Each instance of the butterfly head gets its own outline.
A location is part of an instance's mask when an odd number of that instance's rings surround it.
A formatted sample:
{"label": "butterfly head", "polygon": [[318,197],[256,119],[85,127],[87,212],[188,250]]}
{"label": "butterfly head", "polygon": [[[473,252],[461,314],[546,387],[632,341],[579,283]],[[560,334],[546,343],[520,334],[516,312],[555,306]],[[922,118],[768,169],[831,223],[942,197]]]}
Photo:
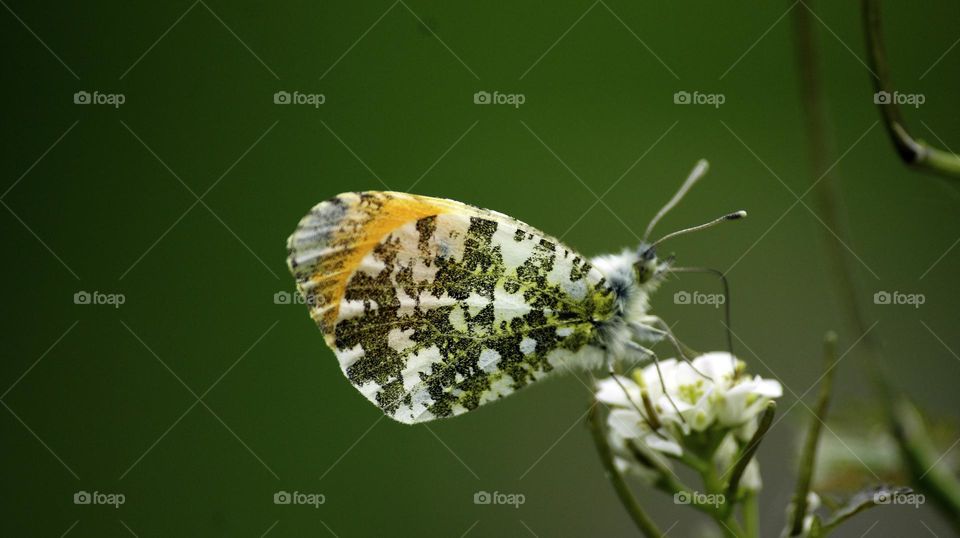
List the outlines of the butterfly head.
{"label": "butterfly head", "polygon": [[637,252],[637,260],[633,265],[635,281],[639,286],[645,286],[657,282],[668,269],[672,259],[664,261],[657,257],[655,246],[648,244],[641,244]]}

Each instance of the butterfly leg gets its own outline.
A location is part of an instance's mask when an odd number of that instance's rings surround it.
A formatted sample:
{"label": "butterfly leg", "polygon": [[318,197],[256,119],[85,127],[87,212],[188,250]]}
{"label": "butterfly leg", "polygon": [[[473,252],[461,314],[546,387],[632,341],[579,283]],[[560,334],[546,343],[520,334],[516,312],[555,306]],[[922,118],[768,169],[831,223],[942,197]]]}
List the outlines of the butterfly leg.
{"label": "butterfly leg", "polygon": [[[642,340],[649,340],[649,335],[655,335],[660,339],[666,338],[671,344],[677,352],[680,359],[687,363],[697,374],[706,379],[711,379],[696,368],[689,357],[688,354],[695,354],[686,346],[679,341],[665,321],[657,316],[649,315],[643,317],[640,323],[632,323],[631,326],[635,337]],[[653,326],[658,324],[660,328]]]}
{"label": "butterfly leg", "polygon": [[614,360],[611,354],[607,360],[607,368],[609,377],[617,384],[630,404],[643,419],[652,432],[657,435],[664,438],[663,434],[658,431],[661,426],[648,396],[641,394],[644,410],[634,400],[627,389],[619,379],[619,377],[614,368]]}
{"label": "butterfly leg", "polygon": [[628,348],[645,356],[651,357],[657,371],[659,381],[664,395],[668,400],[680,418],[682,422],[686,422],[678,407],[668,392],[660,367],[659,360],[655,352],[632,341],[628,343]]}

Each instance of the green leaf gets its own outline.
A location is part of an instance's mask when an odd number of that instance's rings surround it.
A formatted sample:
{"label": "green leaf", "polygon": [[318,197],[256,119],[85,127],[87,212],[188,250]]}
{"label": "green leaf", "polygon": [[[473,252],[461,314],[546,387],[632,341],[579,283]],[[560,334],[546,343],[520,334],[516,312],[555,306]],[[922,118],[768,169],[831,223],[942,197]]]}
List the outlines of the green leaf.
{"label": "green leaf", "polygon": [[882,485],[860,491],[848,499],[846,503],[833,513],[823,526],[823,535],[827,534],[841,524],[857,514],[874,506],[888,504],[896,498],[913,492],[912,488],[883,485]]}

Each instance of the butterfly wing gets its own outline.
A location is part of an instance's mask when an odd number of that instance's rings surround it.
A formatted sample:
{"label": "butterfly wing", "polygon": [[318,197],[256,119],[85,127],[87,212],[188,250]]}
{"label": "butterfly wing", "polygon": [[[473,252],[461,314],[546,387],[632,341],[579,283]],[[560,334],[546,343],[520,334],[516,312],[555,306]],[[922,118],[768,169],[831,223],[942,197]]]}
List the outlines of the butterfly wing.
{"label": "butterfly wing", "polygon": [[333,349],[347,378],[363,395],[396,421],[413,423],[457,415],[514,392],[563,365],[597,365],[604,359],[596,326],[614,314],[614,294],[599,271],[562,243],[519,221],[499,213],[448,200],[390,192],[344,193],[311,209],[289,240],[289,267],[328,345]]}

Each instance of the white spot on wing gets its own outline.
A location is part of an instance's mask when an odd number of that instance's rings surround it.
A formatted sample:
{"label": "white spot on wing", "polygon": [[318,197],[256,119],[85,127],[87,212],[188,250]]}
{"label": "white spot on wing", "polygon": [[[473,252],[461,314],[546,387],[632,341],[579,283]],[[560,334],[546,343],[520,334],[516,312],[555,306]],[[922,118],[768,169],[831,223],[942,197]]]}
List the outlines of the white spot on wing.
{"label": "white spot on wing", "polygon": [[481,404],[487,403],[495,400],[499,398],[510,394],[514,391],[513,387],[514,379],[508,374],[504,373],[497,379],[492,382],[489,390],[484,392],[479,400]]}
{"label": "white spot on wing", "polygon": [[499,246],[505,265],[509,268],[515,268],[521,266],[533,253],[533,246],[536,241],[526,239],[526,232],[522,241],[517,241],[513,238],[518,227],[512,226],[499,225],[497,231],[492,238],[494,245]]}
{"label": "white spot on wing", "polygon": [[434,235],[438,245],[438,255],[458,261],[462,261],[464,249],[464,240],[469,224],[469,216],[464,214],[450,213],[444,213],[437,216],[435,221],[436,225],[436,229]]}
{"label": "white spot on wing", "polygon": [[[343,300],[340,304],[338,315],[338,321],[354,318],[363,315],[364,313],[365,302],[358,300]],[[375,301],[369,301],[372,310],[375,310],[379,307]]]}
{"label": "white spot on wing", "polygon": [[495,325],[498,326],[503,321],[509,321],[517,317],[523,316],[530,312],[531,308],[523,299],[523,293],[520,289],[514,294],[508,293],[503,287],[502,282],[495,287],[494,294],[494,305]]}
{"label": "white spot on wing", "polygon": [[463,310],[459,305],[455,305],[451,310],[449,316],[449,321],[452,327],[457,331],[466,332],[468,327],[465,318]]}
{"label": "white spot on wing", "polygon": [[407,357],[407,362],[402,372],[404,391],[410,391],[417,383],[421,382],[420,373],[426,373],[436,363],[441,362],[441,355],[438,347],[434,345],[428,348],[423,349]]}
{"label": "white spot on wing", "polygon": [[478,365],[485,373],[492,373],[498,370],[497,364],[501,357],[500,353],[491,349],[485,349],[481,351],[478,361]]}
{"label": "white spot on wing", "polygon": [[523,354],[528,355],[536,351],[537,342],[535,339],[528,337],[524,337],[521,341],[519,345],[520,350]]}
{"label": "white spot on wing", "polygon": [[490,304],[490,299],[481,296],[475,292],[471,292],[465,301],[471,316],[475,316],[484,308]]}
{"label": "white spot on wing", "polygon": [[380,385],[373,381],[368,381],[362,385],[358,385],[357,388],[361,393],[365,397],[370,401],[376,403],[376,396],[381,389]]}
{"label": "white spot on wing", "polygon": [[386,266],[384,262],[376,258],[372,252],[365,256],[357,268],[357,273],[363,273],[372,277],[376,277],[384,270]]}
{"label": "white spot on wing", "polygon": [[415,345],[415,343],[409,338],[414,334],[414,329],[401,330],[397,328],[392,328],[387,336],[389,346],[396,351],[401,352]]}
{"label": "white spot on wing", "polygon": [[344,372],[360,358],[364,355],[364,351],[361,345],[357,344],[353,348],[336,350],[336,354],[338,358],[341,368]]}

